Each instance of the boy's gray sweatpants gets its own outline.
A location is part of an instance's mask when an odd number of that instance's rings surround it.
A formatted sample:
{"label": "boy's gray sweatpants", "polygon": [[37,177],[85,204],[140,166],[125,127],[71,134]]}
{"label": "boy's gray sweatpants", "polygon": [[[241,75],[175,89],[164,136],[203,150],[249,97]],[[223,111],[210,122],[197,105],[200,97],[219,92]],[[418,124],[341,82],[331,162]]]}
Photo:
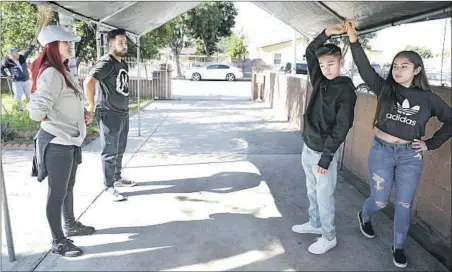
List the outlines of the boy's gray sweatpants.
{"label": "boy's gray sweatpants", "polygon": [[309,222],[313,227],[322,229],[322,234],[327,240],[332,240],[336,237],[335,226],[335,204],[334,195],[337,179],[337,153],[335,154],[326,174],[320,174],[317,172],[318,164],[322,154],[309,148],[305,143],[302,152],[302,163],[306,178],[307,195],[309,200]]}

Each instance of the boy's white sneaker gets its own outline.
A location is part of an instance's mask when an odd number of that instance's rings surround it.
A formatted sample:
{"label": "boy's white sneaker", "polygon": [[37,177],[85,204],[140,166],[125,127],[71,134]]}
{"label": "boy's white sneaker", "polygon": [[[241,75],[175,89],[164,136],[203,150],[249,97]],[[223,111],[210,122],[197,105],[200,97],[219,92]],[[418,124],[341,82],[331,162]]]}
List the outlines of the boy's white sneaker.
{"label": "boy's white sneaker", "polygon": [[323,254],[325,253],[336,246],[337,245],[337,241],[336,238],[335,238],[331,241],[323,237],[318,238],[316,242],[311,245],[308,249],[309,252],[313,254]]}
{"label": "boy's white sneaker", "polygon": [[312,226],[309,222],[308,222],[301,225],[295,225],[292,227],[292,231],[298,233],[305,233],[318,234],[322,234],[322,232],[321,228],[316,228]]}

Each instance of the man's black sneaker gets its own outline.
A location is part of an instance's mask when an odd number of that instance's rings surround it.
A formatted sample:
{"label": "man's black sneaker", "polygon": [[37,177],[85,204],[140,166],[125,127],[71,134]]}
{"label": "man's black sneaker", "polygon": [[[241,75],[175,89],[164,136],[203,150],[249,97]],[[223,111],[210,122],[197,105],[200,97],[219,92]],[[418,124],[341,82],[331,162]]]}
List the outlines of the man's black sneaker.
{"label": "man's black sneaker", "polygon": [[375,233],[372,226],[370,221],[368,222],[364,222],[362,218],[362,213],[361,210],[358,214],[358,217],[361,233],[368,238],[373,238],[375,237]]}
{"label": "man's black sneaker", "polygon": [[95,228],[90,226],[86,226],[80,223],[81,222],[77,222],[71,227],[65,227],[65,234],[67,237],[76,236],[80,236],[89,235],[95,232]]}
{"label": "man's black sneaker", "polygon": [[65,238],[63,240],[58,242],[54,241],[52,243],[52,248],[51,252],[55,254],[58,254],[67,257],[75,257],[79,256],[83,253],[81,249],[73,244],[73,241],[69,239]]}
{"label": "man's black sneaker", "polygon": [[399,268],[405,268],[407,265],[407,261],[406,257],[402,248],[394,248],[394,246],[392,246],[393,260],[394,265]]}

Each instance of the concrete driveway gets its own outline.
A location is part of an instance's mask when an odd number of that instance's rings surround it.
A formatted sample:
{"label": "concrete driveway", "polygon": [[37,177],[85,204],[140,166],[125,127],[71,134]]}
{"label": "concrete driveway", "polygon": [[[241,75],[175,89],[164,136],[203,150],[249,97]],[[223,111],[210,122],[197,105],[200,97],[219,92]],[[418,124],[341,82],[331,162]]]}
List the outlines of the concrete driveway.
{"label": "concrete driveway", "polygon": [[[375,215],[374,224],[377,234],[375,239],[369,240],[360,235],[355,216],[365,199],[347,181],[339,180],[336,193],[338,246],[323,256],[315,256],[307,252],[308,246],[315,241],[315,236],[295,234],[291,230],[292,225],[306,222],[308,205],[301,162],[302,139],[294,126],[276,118],[266,105],[247,101],[162,101],[151,104],[143,111],[142,136],[137,138],[137,119],[132,117],[128,149],[125,159],[125,176],[138,182],[138,186],[122,190],[129,198],[127,202],[112,203],[103,195],[98,140],[84,148],[84,162],[79,169],[75,191],[76,214],[84,224],[96,226],[97,232],[89,237],[74,237],[75,242],[86,252],[83,256],[71,259],[49,254],[50,236],[45,216],[46,181],[41,184],[29,177],[31,152],[22,151],[5,151],[3,158],[18,260],[14,263],[7,262],[4,235],[2,241],[2,270],[72,271],[243,270],[292,271],[296,270],[323,271],[395,271],[391,256],[392,221],[382,213]],[[405,247],[410,260],[407,271],[423,271],[446,270],[443,266],[410,237]]]}

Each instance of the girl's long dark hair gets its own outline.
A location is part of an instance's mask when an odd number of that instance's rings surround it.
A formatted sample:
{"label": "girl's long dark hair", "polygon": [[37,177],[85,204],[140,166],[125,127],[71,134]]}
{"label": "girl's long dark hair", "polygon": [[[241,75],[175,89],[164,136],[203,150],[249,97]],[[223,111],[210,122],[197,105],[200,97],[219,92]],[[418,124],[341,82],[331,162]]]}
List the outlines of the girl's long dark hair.
{"label": "girl's long dark hair", "polygon": [[379,96],[378,99],[377,107],[373,122],[374,127],[379,121],[384,122],[386,116],[381,116],[381,113],[384,112],[391,111],[397,101],[396,96],[396,89],[400,86],[394,79],[392,74],[394,62],[396,58],[400,57],[404,57],[408,58],[410,62],[414,64],[414,69],[421,68],[421,71],[416,75],[414,77],[412,84],[412,86],[416,87],[421,90],[431,92],[432,90],[431,86],[429,85],[424,66],[423,61],[419,54],[413,51],[401,51],[395,56],[393,60],[388,74],[386,79],[386,83]]}

